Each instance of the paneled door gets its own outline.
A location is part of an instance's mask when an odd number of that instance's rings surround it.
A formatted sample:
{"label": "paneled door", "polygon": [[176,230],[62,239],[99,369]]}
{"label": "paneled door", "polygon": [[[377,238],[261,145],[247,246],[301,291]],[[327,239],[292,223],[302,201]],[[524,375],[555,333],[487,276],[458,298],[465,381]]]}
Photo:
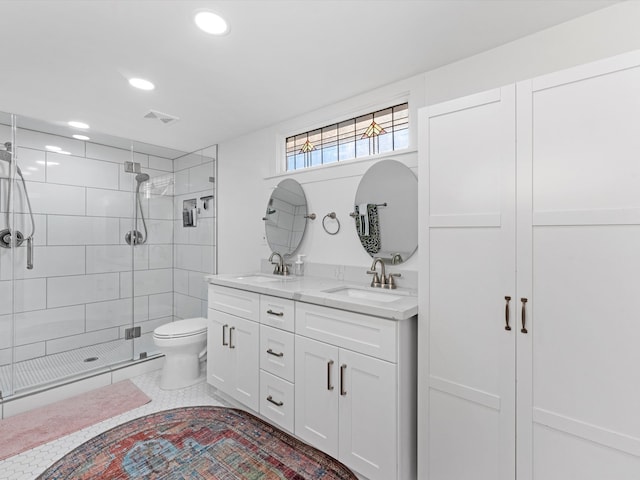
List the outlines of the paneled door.
{"label": "paneled door", "polygon": [[627,480],[640,478],[640,326],[637,303],[640,292],[640,52],[635,52],[518,84],[518,296],[531,299],[525,310],[529,335],[518,335],[518,397],[517,480],[579,479],[584,480]]}
{"label": "paneled door", "polygon": [[517,329],[515,323],[516,294],[515,281],[515,87],[507,87],[423,109],[420,113],[421,155],[427,161],[420,164],[421,258],[420,291],[426,292],[427,304],[421,303],[420,337],[421,341],[419,375],[428,386],[420,397],[419,411],[426,416],[419,442],[419,477],[431,480],[505,480],[515,478],[515,345]]}

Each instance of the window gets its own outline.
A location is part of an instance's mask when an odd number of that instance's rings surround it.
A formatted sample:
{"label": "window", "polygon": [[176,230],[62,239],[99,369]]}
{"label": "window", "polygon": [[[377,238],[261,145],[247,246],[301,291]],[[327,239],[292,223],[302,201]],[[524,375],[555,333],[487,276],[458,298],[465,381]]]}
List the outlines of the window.
{"label": "window", "polygon": [[287,171],[297,170],[319,165],[323,165],[408,148],[409,144],[409,129],[408,102],[310,131],[286,138],[286,159]]}

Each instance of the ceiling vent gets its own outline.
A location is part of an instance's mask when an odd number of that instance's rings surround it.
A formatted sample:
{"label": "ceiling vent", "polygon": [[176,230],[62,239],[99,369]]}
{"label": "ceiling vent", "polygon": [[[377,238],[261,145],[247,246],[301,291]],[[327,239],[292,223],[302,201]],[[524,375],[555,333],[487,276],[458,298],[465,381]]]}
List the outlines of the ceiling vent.
{"label": "ceiling vent", "polygon": [[175,123],[180,120],[179,118],[168,114],[157,111],[151,110],[146,114],[145,113],[144,118],[151,119],[156,119],[163,124],[168,125]]}

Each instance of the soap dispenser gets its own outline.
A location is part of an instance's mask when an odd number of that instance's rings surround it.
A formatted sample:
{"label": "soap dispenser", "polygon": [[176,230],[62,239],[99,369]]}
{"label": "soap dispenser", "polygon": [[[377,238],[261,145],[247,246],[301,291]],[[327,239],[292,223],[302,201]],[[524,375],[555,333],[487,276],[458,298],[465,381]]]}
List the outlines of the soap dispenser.
{"label": "soap dispenser", "polygon": [[299,276],[303,276],[304,274],[304,264],[303,260],[304,254],[297,254],[297,259],[294,263],[294,275]]}

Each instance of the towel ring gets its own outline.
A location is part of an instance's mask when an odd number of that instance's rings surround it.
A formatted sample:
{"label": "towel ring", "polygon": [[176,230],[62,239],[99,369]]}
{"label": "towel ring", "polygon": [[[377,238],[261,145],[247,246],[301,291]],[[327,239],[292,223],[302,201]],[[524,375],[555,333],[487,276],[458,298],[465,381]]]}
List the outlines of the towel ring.
{"label": "towel ring", "polygon": [[[340,230],[341,225],[337,217],[335,212],[330,212],[323,217],[322,224],[324,231],[330,235],[336,235]],[[336,220],[337,224],[337,229],[334,231],[330,231],[327,227],[325,223],[325,222],[327,218],[330,218]]]}

